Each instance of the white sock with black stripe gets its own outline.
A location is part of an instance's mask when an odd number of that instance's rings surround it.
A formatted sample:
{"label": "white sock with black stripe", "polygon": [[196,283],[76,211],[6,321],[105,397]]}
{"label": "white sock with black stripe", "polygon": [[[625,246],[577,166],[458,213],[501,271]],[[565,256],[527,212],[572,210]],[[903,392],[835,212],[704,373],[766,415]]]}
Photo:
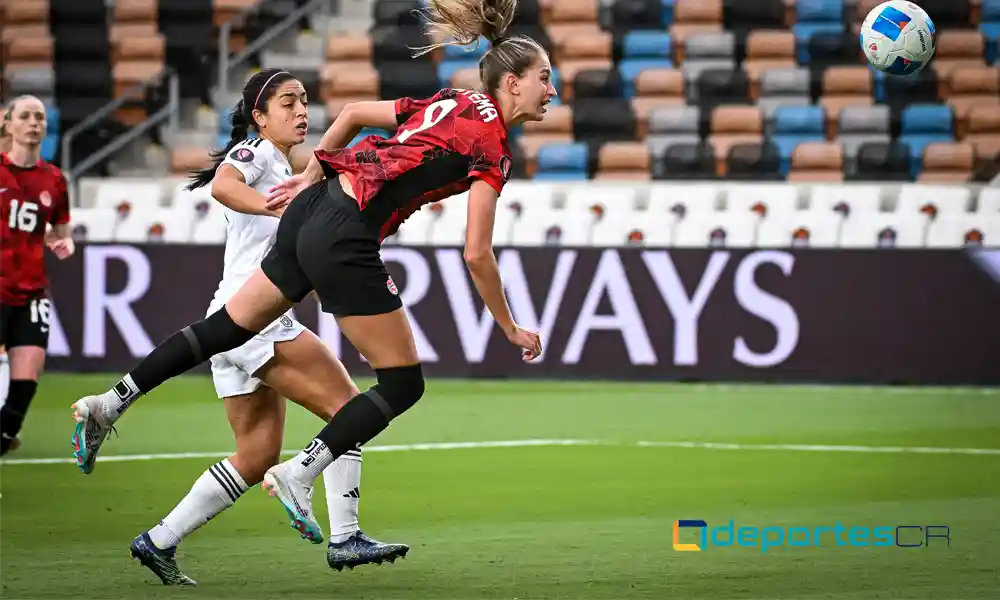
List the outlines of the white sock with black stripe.
{"label": "white sock with black stripe", "polygon": [[325,493],[329,512],[329,538],[332,543],[344,542],[359,530],[358,512],[360,489],[362,454],[360,450],[349,450],[335,461],[323,471]]}
{"label": "white sock with black stripe", "polygon": [[164,549],[173,547],[205,523],[232,505],[247,490],[247,485],[228,459],[213,465],[199,477],[189,492],[163,520],[149,531],[150,538],[157,548]]}

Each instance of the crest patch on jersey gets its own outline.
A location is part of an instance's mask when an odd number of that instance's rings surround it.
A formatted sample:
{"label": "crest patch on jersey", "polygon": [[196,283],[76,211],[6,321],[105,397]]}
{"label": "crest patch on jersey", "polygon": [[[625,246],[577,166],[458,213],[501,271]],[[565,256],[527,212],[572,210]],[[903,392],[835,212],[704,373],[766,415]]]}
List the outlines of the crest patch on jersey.
{"label": "crest patch on jersey", "polygon": [[512,162],[509,156],[503,156],[500,161],[500,170],[503,178],[505,182],[509,180],[511,172],[512,166]]}
{"label": "crest patch on jersey", "polygon": [[234,149],[230,154],[229,157],[233,160],[246,163],[251,163],[254,159],[254,153],[249,148],[243,147]]}
{"label": "crest patch on jersey", "polygon": [[52,204],[52,200],[51,196],[48,191],[42,191],[39,198],[42,205],[48,208]]}

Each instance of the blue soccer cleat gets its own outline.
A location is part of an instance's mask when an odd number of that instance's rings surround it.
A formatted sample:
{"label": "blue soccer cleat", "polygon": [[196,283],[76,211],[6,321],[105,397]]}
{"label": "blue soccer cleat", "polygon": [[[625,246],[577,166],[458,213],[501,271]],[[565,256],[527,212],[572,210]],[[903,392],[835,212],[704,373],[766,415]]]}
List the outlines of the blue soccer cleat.
{"label": "blue soccer cleat", "polygon": [[327,553],[328,563],[331,568],[340,571],[345,567],[352,569],[357,566],[368,564],[381,564],[385,561],[392,563],[398,558],[404,558],[410,549],[407,545],[382,543],[367,536],[362,531],[357,531],[346,541],[339,543],[329,543]]}
{"label": "blue soccer cleat", "polygon": [[147,532],[135,538],[130,546],[130,553],[133,558],[138,560],[158,577],[164,585],[172,585],[193,586],[197,585],[196,581],[183,574],[177,565],[175,557],[176,548],[160,549],[154,546]]}

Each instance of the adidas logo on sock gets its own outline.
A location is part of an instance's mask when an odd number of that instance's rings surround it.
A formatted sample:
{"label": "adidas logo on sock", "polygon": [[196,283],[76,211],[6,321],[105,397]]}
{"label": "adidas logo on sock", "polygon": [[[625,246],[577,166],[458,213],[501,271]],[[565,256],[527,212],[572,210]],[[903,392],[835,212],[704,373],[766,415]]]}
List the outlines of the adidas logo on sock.
{"label": "adidas logo on sock", "polygon": [[360,498],[360,492],[359,487],[356,487],[351,490],[343,495],[342,497],[347,498]]}

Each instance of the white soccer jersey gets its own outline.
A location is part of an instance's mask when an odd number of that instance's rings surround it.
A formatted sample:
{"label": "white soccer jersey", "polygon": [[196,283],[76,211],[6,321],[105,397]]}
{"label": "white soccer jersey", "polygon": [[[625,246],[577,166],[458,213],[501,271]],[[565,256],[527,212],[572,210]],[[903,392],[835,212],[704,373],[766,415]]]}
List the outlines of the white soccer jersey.
{"label": "white soccer jersey", "polygon": [[[223,306],[255,271],[274,243],[279,219],[271,216],[242,214],[226,207],[227,231],[223,275],[216,293],[209,307],[208,314],[214,312]],[[292,174],[288,160],[271,142],[263,138],[242,141],[232,149],[221,164],[231,165],[241,172],[247,185],[266,196],[271,188],[289,178]]]}

